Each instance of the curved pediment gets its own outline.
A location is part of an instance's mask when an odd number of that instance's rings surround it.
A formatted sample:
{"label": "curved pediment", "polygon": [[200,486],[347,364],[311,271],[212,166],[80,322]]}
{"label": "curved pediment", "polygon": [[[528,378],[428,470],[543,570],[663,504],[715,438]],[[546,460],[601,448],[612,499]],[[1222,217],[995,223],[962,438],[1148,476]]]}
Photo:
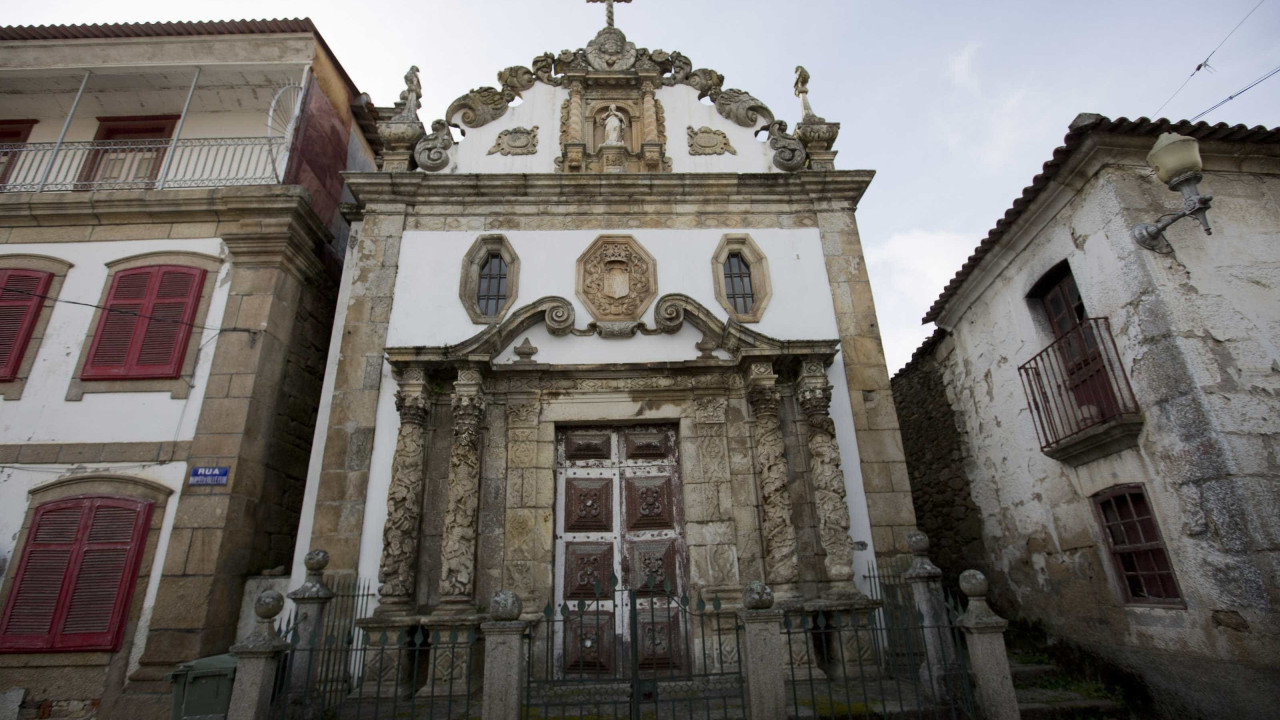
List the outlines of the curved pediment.
{"label": "curved pediment", "polygon": [[[447,364],[456,363],[489,363],[534,325],[543,324],[552,336],[598,336],[614,339],[643,335],[676,334],[688,324],[703,334],[696,347],[701,353],[699,360],[692,362],[712,365],[737,364],[750,357],[772,357],[789,356],[818,357],[829,362],[839,348],[839,340],[780,340],[756,331],[734,320],[722,320],[713,312],[689,296],[674,293],[662,296],[656,303],[652,328],[642,321],[608,322],[592,322],[581,328],[576,327],[574,307],[568,299],[555,296],[544,297],[515,310],[504,320],[457,344],[437,347],[387,348],[386,353],[393,364],[408,363]],[[713,352],[719,350],[728,354],[728,361],[714,357]],[[521,348],[517,346],[515,353],[523,358]]]}
{"label": "curved pediment", "polygon": [[[745,90],[724,87],[725,76],[710,68],[697,68],[683,53],[637,47],[619,28],[607,26],[582,48],[539,55],[526,66],[510,66],[497,73],[498,85],[476,88],[454,100],[427,132],[411,137],[420,93],[415,70],[406,77],[407,88],[395,110],[378,127],[388,147],[410,145],[418,168],[428,172],[551,172],[582,173],[651,172],[791,172],[807,169],[832,169],[830,147],[840,126],[812,115],[805,100],[803,118],[794,136],[768,106]],[[807,72],[795,87],[802,100],[807,90]],[[804,132],[805,124],[821,124],[823,132]],[[754,138],[766,133],[764,143]]]}

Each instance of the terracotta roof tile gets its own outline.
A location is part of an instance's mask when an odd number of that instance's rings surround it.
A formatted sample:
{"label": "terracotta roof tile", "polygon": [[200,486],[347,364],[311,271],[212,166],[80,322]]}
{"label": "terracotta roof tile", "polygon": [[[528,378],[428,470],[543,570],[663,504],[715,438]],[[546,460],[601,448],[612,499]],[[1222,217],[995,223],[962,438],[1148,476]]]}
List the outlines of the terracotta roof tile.
{"label": "terracotta roof tile", "polygon": [[0,26],[0,40],[53,40],[193,36],[249,34],[312,33],[320,35],[309,18],[293,19],[128,23],[26,26]]}

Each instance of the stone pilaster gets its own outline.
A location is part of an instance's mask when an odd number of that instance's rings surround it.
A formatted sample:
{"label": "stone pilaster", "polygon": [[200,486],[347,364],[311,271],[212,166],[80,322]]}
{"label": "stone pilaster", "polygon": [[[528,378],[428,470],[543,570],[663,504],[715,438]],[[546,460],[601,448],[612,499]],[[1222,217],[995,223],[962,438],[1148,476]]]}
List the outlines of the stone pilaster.
{"label": "stone pilaster", "polygon": [[726,427],[728,400],[724,395],[705,395],[694,398],[690,406],[693,424],[686,446],[691,448],[697,471],[684,475],[691,580],[708,596],[718,594],[728,597],[736,595],[741,585],[739,574],[733,508],[733,491],[731,483]]}
{"label": "stone pilaster", "polygon": [[788,471],[779,417],[779,394],[775,386],[777,377],[768,361],[751,364],[746,380],[749,404],[756,421],[754,456],[763,509],[763,526],[765,541],[765,572],[769,583],[780,594],[790,594],[799,579],[796,545],[796,534],[792,519],[792,504],[787,483]]}
{"label": "stone pilaster", "polygon": [[392,467],[392,477],[387,499],[387,516],[383,531],[383,547],[379,570],[379,616],[405,616],[414,609],[414,591],[416,584],[418,549],[425,480],[425,431],[429,415],[430,397],[425,390],[425,373],[421,367],[408,367],[398,373],[399,388],[395,401],[401,422]]}
{"label": "stone pilaster", "polygon": [[807,440],[820,542],[826,554],[824,561],[828,582],[842,585],[845,592],[852,590],[854,544],[849,534],[850,518],[833,419],[828,415],[833,388],[827,381],[824,364],[821,359],[809,358],[804,361],[797,389],[798,400],[804,412],[809,431]]}
{"label": "stone pilaster", "polygon": [[446,508],[441,553],[441,574],[439,590],[442,608],[447,611],[474,612],[472,596],[474,591],[476,556],[476,520],[479,501],[479,480],[480,424],[485,410],[485,398],[481,390],[481,375],[478,368],[468,367],[459,370],[451,401],[453,413],[453,435],[448,482],[448,503]]}

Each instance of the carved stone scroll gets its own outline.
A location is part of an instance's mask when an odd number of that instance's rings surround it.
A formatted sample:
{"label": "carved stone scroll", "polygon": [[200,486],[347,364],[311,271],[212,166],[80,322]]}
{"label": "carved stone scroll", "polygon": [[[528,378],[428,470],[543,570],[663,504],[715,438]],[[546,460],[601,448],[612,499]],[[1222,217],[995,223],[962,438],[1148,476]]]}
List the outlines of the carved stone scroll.
{"label": "carved stone scroll", "polygon": [[432,133],[421,138],[414,149],[414,158],[419,167],[427,171],[438,171],[447,167],[450,163],[450,157],[448,152],[454,143],[448,124],[443,120],[438,120],[432,122]]}
{"label": "carved stone scroll", "polygon": [[826,554],[825,563],[828,579],[835,582],[852,581],[854,544],[849,534],[850,518],[834,425],[829,413],[832,387],[828,384],[824,366],[821,360],[804,360],[797,395],[809,427],[808,447],[811,460],[811,469],[815,504],[818,516],[820,541]]}
{"label": "carved stone scroll", "polygon": [[402,614],[411,610],[416,582],[417,556],[425,475],[425,442],[424,433],[429,413],[430,397],[425,391],[425,377],[423,369],[410,367],[399,373],[400,388],[396,395],[396,407],[401,419],[392,469],[392,477],[387,500],[387,516],[383,532],[383,549],[379,567],[380,599],[379,614]]}
{"label": "carved stone scroll", "polygon": [[808,158],[803,144],[793,136],[787,133],[787,125],[785,121],[778,120],[771,123],[767,127],[770,148],[774,150],[773,163],[775,167],[786,172],[796,172],[805,169]]}
{"label": "carved stone scroll", "polygon": [[798,581],[797,543],[792,517],[792,505],[787,483],[788,470],[784,452],[784,443],[779,420],[779,394],[775,387],[776,379],[769,362],[751,363],[746,381],[748,386],[747,397],[756,421],[754,457],[756,474],[759,479],[763,512],[766,576],[770,584],[775,586],[792,584]]}
{"label": "carved stone scroll", "polygon": [[730,89],[720,92],[714,101],[717,113],[743,127],[753,128],[763,119],[766,125],[770,124],[775,120],[772,112],[759,100],[744,91],[736,89]]}
{"label": "carved stone scroll", "polygon": [[501,117],[506,113],[510,102],[515,99],[515,92],[509,89],[498,90],[492,87],[477,88],[453,101],[446,112],[445,119],[452,124],[455,114],[461,112],[460,122],[470,128],[477,128]]}
{"label": "carved stone scroll", "polygon": [[453,435],[448,482],[448,496],[441,550],[442,567],[439,589],[443,604],[469,605],[474,588],[476,551],[476,521],[479,498],[480,427],[486,402],[481,390],[481,375],[478,369],[470,367],[459,370],[452,397]]}

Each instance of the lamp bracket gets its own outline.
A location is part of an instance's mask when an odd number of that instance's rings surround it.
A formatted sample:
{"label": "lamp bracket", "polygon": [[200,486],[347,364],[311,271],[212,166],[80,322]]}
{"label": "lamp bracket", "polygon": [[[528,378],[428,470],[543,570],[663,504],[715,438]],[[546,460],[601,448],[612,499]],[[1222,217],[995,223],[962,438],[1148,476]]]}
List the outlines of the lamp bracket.
{"label": "lamp bracket", "polygon": [[1131,235],[1137,244],[1149,250],[1162,254],[1172,253],[1173,249],[1164,236],[1164,231],[1179,220],[1189,216],[1194,217],[1201,225],[1206,235],[1212,235],[1212,229],[1208,221],[1207,212],[1211,208],[1212,195],[1200,195],[1197,183],[1203,178],[1200,172],[1189,172],[1174,178],[1167,184],[1171,190],[1179,191],[1183,196],[1182,208],[1180,212],[1172,213],[1161,216],[1153,223],[1139,223],[1132,228]]}

